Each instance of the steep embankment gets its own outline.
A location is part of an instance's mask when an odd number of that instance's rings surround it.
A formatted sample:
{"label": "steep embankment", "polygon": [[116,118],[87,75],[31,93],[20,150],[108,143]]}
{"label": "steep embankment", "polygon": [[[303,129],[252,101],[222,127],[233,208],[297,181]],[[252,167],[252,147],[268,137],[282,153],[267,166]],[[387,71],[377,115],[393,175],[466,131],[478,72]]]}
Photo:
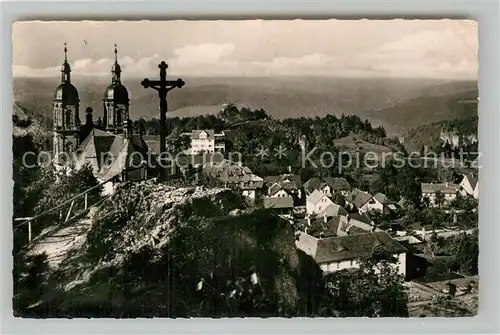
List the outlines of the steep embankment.
{"label": "steep embankment", "polygon": [[[248,307],[248,303],[255,300],[252,290],[247,288],[250,271],[257,273],[262,294],[267,309],[262,312],[271,315],[299,308],[299,292],[305,284],[298,280],[299,254],[294,246],[294,232],[290,225],[266,211],[246,211],[243,199],[228,189],[174,188],[151,181],[122,185],[113,196],[102,205],[95,215],[85,243],[70,252],[60,263],[58,270],[50,274],[40,302],[27,309],[18,308],[16,312],[55,316],[176,316],[246,315],[257,306]],[[204,288],[197,289],[201,280]],[[308,277],[314,272],[309,269]]]}

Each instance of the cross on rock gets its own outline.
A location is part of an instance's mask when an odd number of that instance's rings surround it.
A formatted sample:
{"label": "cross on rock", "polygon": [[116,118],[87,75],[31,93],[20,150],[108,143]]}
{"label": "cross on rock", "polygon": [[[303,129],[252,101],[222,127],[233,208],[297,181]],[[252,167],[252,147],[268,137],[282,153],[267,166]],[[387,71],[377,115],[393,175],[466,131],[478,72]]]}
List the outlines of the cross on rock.
{"label": "cross on rock", "polygon": [[183,80],[179,78],[174,81],[170,81],[166,80],[168,64],[163,60],[158,66],[160,70],[160,80],[154,80],[144,79],[141,83],[144,88],[152,88],[158,91],[160,102],[160,123],[161,127],[160,134],[160,155],[164,155],[166,148],[166,114],[168,109],[167,100],[167,93],[171,90],[175,88],[181,88],[186,84]]}

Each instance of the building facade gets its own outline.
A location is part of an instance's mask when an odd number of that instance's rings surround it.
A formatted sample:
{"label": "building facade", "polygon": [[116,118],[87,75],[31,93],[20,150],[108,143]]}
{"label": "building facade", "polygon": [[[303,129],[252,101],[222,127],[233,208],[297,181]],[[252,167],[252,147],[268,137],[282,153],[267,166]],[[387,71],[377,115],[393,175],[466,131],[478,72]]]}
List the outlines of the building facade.
{"label": "building facade", "polygon": [[54,163],[56,167],[63,165],[71,156],[78,146],[80,141],[79,134],[80,127],[79,110],[79,97],[78,92],[71,82],[71,68],[67,60],[67,48],[65,43],[64,52],[64,62],[61,67],[61,83],[56,89],[53,101],[53,153]]}

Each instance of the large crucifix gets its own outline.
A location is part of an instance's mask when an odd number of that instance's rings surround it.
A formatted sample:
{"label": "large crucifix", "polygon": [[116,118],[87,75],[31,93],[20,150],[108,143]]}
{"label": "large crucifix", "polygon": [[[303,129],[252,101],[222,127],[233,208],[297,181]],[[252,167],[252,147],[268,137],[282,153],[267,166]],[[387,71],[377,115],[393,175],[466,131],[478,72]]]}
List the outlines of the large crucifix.
{"label": "large crucifix", "polygon": [[166,148],[166,115],[168,107],[167,102],[167,93],[171,90],[175,88],[181,88],[184,86],[185,82],[180,78],[174,81],[167,81],[166,78],[167,71],[168,66],[164,60],[158,66],[160,70],[160,80],[154,80],[144,79],[141,83],[144,88],[152,88],[158,91],[158,93],[160,100],[160,123],[161,127],[160,132],[160,155],[164,155]]}

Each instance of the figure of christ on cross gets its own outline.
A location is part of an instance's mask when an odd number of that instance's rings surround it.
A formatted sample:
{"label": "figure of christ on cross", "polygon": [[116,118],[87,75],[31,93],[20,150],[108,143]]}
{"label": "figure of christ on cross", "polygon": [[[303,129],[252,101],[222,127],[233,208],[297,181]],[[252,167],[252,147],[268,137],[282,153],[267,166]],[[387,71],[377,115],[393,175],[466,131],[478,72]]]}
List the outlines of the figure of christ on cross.
{"label": "figure of christ on cross", "polygon": [[[141,83],[144,88],[152,88],[158,91],[160,102],[160,123],[161,127],[160,134],[160,158],[165,156],[166,146],[166,115],[168,107],[167,102],[167,93],[171,90],[175,88],[181,88],[184,86],[185,82],[180,78],[174,81],[166,81],[167,70],[168,66],[164,60],[158,66],[160,70],[160,80],[154,80],[144,79]],[[161,175],[160,176],[163,180],[164,174],[164,168],[162,163]]]}

